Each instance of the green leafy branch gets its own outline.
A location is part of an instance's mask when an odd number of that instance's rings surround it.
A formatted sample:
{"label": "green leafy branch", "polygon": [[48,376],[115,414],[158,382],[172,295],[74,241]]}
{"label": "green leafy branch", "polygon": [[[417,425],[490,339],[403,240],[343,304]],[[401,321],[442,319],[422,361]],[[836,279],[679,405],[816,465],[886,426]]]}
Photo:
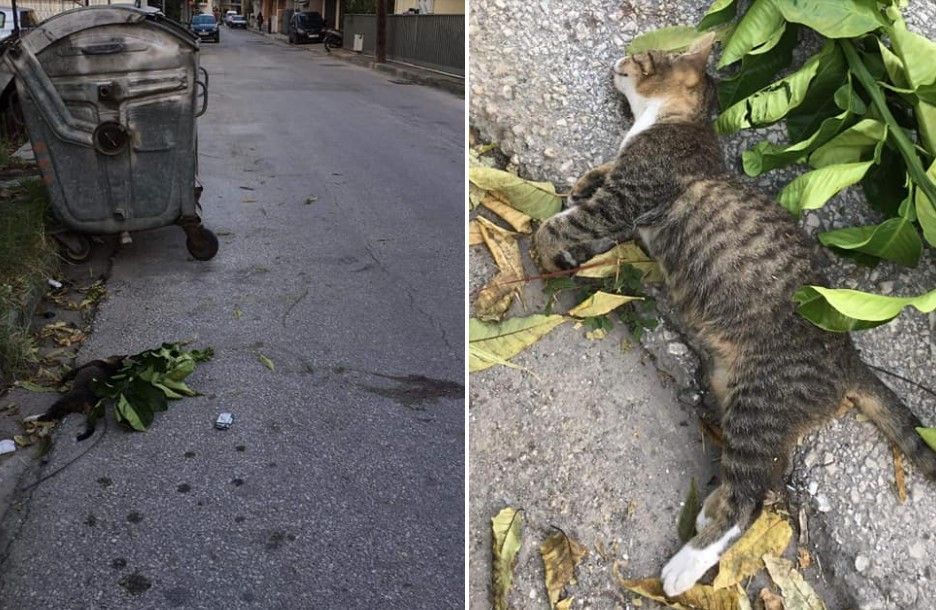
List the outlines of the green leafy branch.
{"label": "green leafy branch", "polygon": [[[819,234],[820,243],[865,265],[885,260],[909,267],[917,266],[925,244],[936,247],[936,61],[936,43],[908,30],[900,11],[906,0],[753,0],[741,15],[736,0],[715,0],[694,30],[685,27],[665,28],[636,38],[629,47],[630,53],[652,47],[674,51],[688,46],[701,32],[716,29],[723,44],[718,69],[738,64],[733,73],[721,79],[718,92],[722,109],[715,126],[723,134],[785,122],[788,143],[760,142],[742,154],[743,171],[752,176],[796,164],[808,165],[810,170],[788,183],[778,195],[778,202],[794,214],[820,208],[844,188],[860,184],[868,203],[886,217],[877,225],[844,228]],[[875,326],[895,317],[906,304],[927,312],[936,307],[931,293],[904,299],[853,291],[805,287],[796,294],[801,315],[828,330],[842,331]],[[826,39],[821,49],[780,79],[777,74],[790,67],[803,27]]]}
{"label": "green leafy branch", "polygon": [[209,348],[202,350],[185,350],[182,343],[164,343],[160,348],[145,351],[126,358],[118,372],[106,380],[95,380],[93,389],[100,398],[90,416],[95,419],[101,417],[106,403],[113,401],[116,420],[127,425],[133,430],[144,431],[151,425],[156,411],[167,411],[169,401],[200,395],[183,382],[195,370],[197,363],[209,361],[213,356],[213,350]]}

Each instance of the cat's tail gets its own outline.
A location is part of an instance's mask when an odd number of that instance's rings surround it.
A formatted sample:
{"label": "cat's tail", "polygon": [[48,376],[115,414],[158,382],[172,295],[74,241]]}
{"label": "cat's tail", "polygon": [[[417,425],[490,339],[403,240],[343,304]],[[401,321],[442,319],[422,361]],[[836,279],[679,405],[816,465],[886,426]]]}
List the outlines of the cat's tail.
{"label": "cat's tail", "polygon": [[855,389],[846,396],[856,405],[858,409],[874,422],[890,441],[897,445],[916,467],[922,470],[927,477],[936,480],[936,452],[928,446],[915,429],[924,425],[891,389],[882,382],[867,368],[863,367],[862,378]]}

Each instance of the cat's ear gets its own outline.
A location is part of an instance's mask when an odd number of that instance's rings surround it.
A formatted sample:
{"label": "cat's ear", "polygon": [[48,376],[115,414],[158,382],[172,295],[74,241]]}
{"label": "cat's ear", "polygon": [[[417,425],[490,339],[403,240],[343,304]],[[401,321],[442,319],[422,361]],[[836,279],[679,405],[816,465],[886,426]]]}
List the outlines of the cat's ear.
{"label": "cat's ear", "polygon": [[711,53],[716,37],[715,32],[709,32],[694,41],[687,51],[683,56],[683,58],[693,64],[699,71],[704,71],[706,67],[708,59]]}

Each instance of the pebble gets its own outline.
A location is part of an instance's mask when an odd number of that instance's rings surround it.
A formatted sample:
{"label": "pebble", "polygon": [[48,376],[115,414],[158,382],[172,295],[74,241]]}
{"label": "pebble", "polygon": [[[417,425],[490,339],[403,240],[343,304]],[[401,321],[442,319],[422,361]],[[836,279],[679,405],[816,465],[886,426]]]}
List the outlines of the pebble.
{"label": "pebble", "polygon": [[855,568],[858,572],[864,572],[868,568],[870,564],[870,559],[862,555],[857,555],[854,562]]}
{"label": "pebble", "polygon": [[667,350],[669,353],[675,356],[682,356],[688,353],[688,348],[685,344],[678,342],[673,342],[668,345]]}
{"label": "pebble", "polygon": [[827,497],[823,494],[816,495],[817,510],[824,513],[831,511],[831,505]]}

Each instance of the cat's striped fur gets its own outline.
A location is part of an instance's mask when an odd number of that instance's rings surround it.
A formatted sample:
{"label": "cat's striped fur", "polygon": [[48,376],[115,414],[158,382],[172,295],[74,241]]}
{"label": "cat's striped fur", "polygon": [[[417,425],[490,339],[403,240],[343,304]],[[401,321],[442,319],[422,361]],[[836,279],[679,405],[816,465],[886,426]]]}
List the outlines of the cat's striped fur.
{"label": "cat's striped fur", "polygon": [[627,135],[617,159],[586,174],[573,189],[568,209],[544,222],[535,235],[535,251],[546,270],[574,267],[619,242],[638,237],[662,267],[669,296],[691,343],[704,362],[709,389],[722,411],[723,448],[721,486],[709,496],[698,519],[699,533],[662,569],[665,593],[673,596],[691,587],[748,526],[769,489],[780,487],[792,444],[805,432],[833,415],[843,402],[854,402],[928,476],[936,479],[936,456],[913,430],[920,422],[882,382],[862,363],[848,335],[825,332],[796,315],[792,294],[803,284],[827,284],[821,272],[823,254],[789,214],[769,198],[740,184],[724,167],[718,141],[709,120],[715,105],[714,84],[704,71],[713,39],[709,37],[682,56],[651,52],[620,60],[614,67],[616,87],[629,98],[637,129]]}

